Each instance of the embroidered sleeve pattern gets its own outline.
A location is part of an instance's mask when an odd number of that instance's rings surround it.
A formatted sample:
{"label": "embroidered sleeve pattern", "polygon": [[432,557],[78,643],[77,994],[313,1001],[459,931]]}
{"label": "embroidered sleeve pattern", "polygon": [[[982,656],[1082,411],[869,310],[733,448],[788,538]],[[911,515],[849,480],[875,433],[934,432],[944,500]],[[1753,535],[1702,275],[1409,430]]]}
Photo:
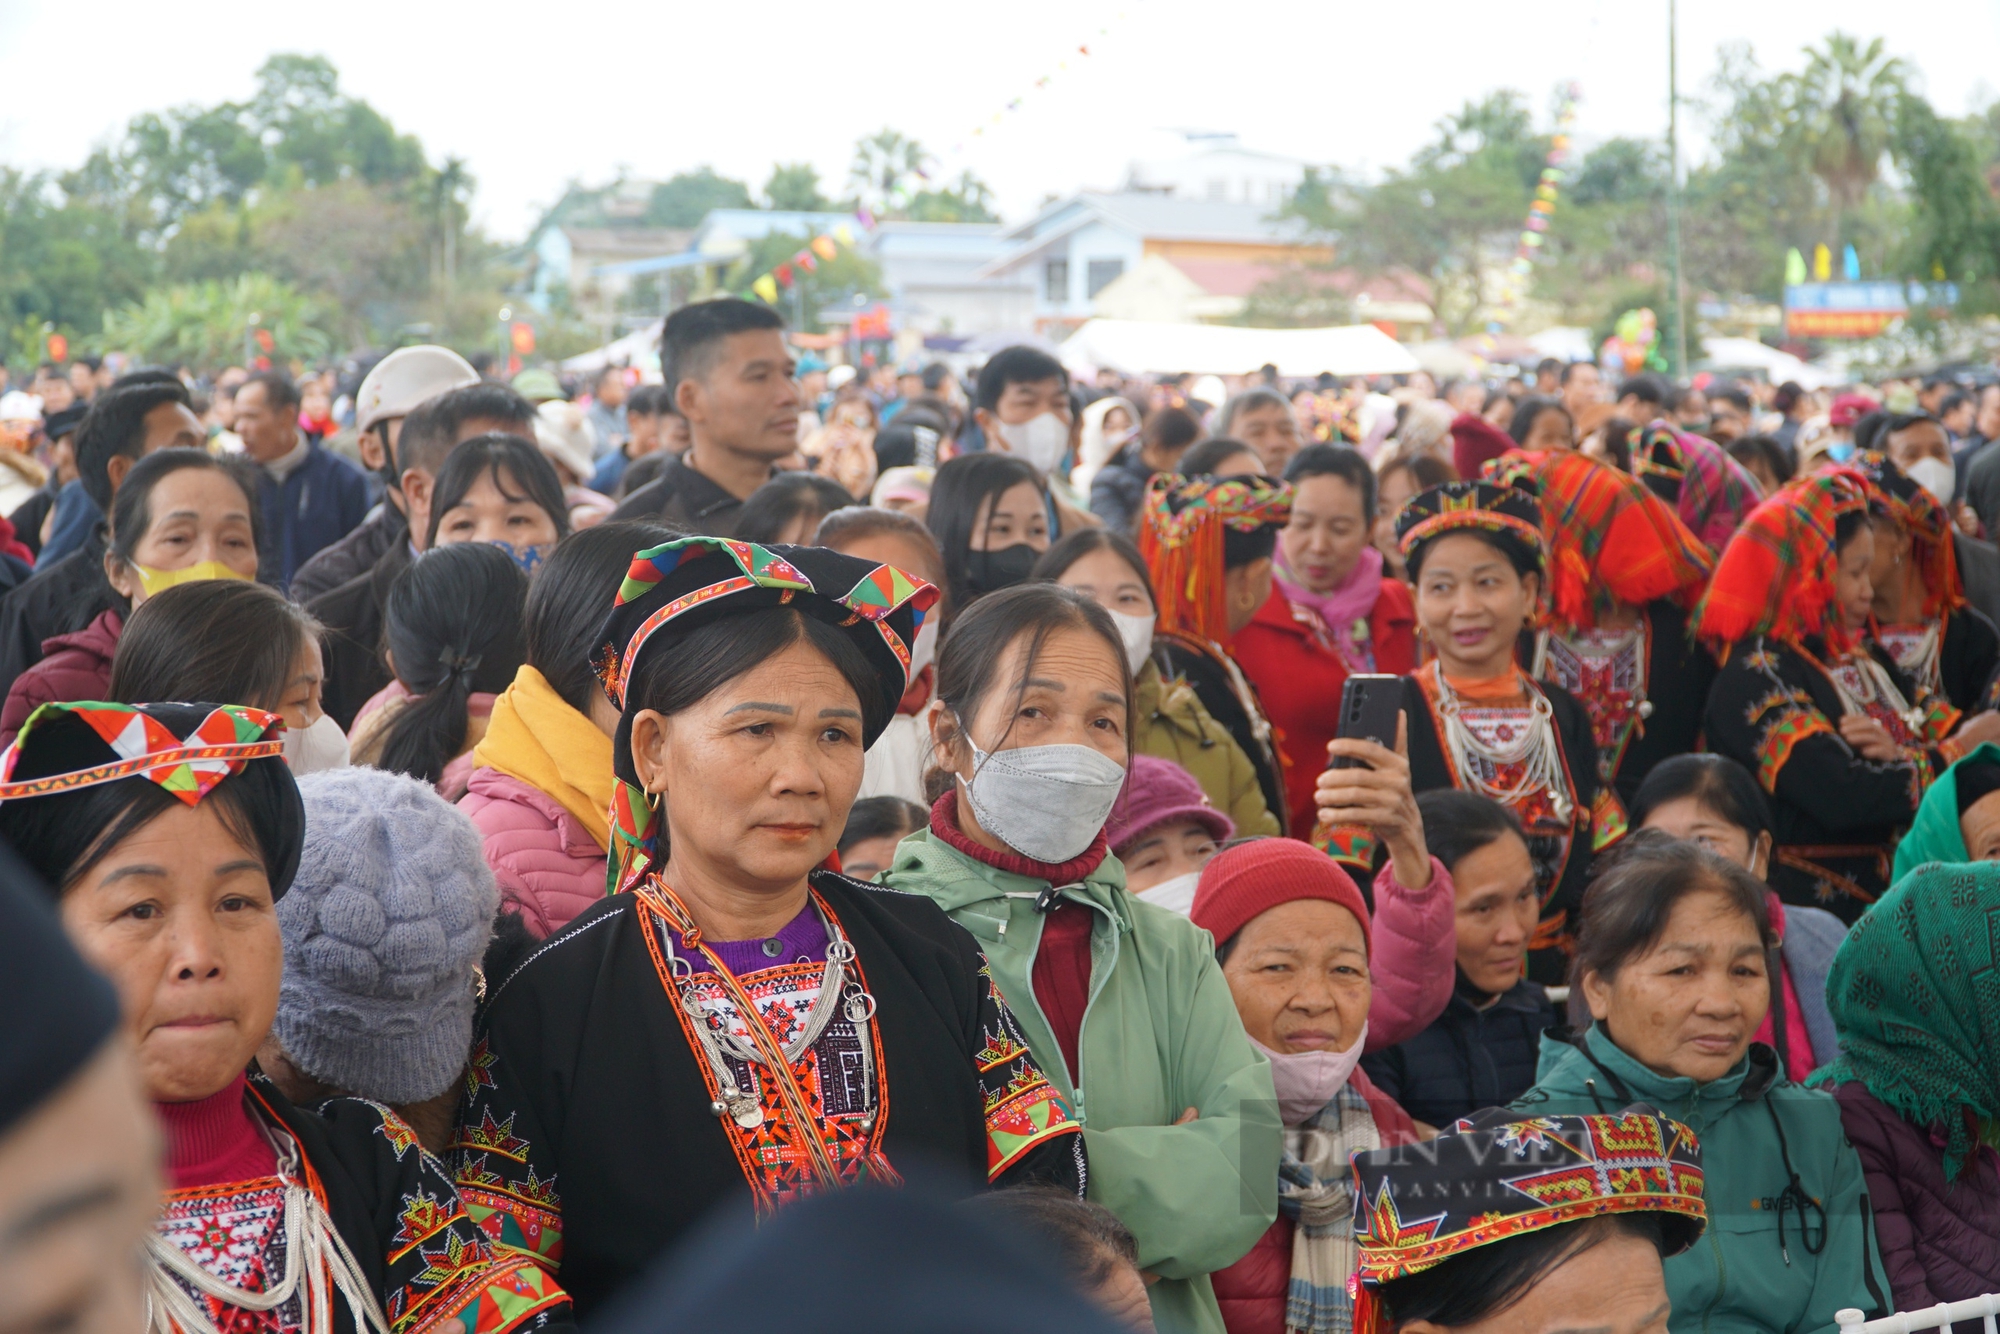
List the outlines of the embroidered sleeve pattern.
{"label": "embroidered sleeve pattern", "polygon": [[984,1041],[977,1057],[979,1083],[983,1095],[988,1148],[988,1180],[994,1181],[1034,1150],[1063,1136],[1080,1136],[1081,1129],[1067,1103],[1036,1063],[1018,1024],[993,985],[990,971],[982,956],[979,973],[981,1031]]}
{"label": "embroidered sleeve pattern", "polygon": [[1377,841],[1371,830],[1358,826],[1335,825],[1322,821],[1315,828],[1311,841],[1313,845],[1353,874],[1365,874],[1372,878]]}
{"label": "embroidered sleeve pattern", "polygon": [[549,1274],[528,1257],[498,1250],[468,1211],[444,1164],[421,1148],[411,1128],[389,1108],[377,1106],[382,1118],[381,1133],[399,1168],[402,1190],[396,1229],[385,1247],[384,1309],[393,1334],[426,1334],[430,1331],[450,1331],[454,1334],[497,1334],[544,1325],[551,1314],[566,1311],[570,1300]]}
{"label": "embroidered sleeve pattern", "polygon": [[562,1256],[561,1204],[554,1172],[540,1173],[531,1143],[515,1131],[522,1112],[512,1104],[496,1078],[501,1065],[483,1033],[475,1041],[466,1074],[468,1100],[460,1118],[453,1147],[457,1188],[468,1216],[501,1254],[521,1257],[552,1276],[559,1272]]}
{"label": "embroidered sleeve pattern", "polygon": [[1809,694],[1795,688],[1780,688],[1754,701],[1746,713],[1746,722],[1758,730],[1755,744],[1758,783],[1768,792],[1775,794],[1779,775],[1801,742],[1815,735],[1838,735],[1831,723],[1812,703]]}

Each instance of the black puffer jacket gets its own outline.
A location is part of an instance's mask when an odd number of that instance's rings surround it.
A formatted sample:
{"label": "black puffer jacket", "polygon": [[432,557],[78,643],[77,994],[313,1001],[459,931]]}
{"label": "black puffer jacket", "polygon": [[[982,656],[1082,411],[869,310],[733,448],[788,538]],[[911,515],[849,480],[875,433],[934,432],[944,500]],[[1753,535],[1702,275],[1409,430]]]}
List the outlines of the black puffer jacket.
{"label": "black puffer jacket", "polygon": [[1478,1109],[1509,1104],[1534,1085],[1541,1034],[1556,1023],[1555,1008],[1541,985],[1524,980],[1481,1010],[1474,1003],[1485,998],[1459,974],[1455,992],[1443,1014],[1422,1032],[1400,1044],[1366,1056],[1361,1065],[1371,1081],[1406,1110],[1413,1119],[1440,1129]]}

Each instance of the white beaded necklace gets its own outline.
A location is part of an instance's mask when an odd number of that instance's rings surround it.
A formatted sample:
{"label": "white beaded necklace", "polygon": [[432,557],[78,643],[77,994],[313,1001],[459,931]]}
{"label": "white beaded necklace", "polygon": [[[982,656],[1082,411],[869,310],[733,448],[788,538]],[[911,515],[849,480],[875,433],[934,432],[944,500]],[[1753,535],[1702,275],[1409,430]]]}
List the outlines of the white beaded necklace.
{"label": "white beaded necklace", "polygon": [[[1546,695],[1523,678],[1530,714],[1529,724],[1518,741],[1504,746],[1491,746],[1481,740],[1463,720],[1464,701],[1449,684],[1439,664],[1431,664],[1438,693],[1437,706],[1442,723],[1444,745],[1467,788],[1510,807],[1538,790],[1547,791],[1558,820],[1568,821],[1573,808],[1553,722],[1553,710]],[[1473,756],[1495,767],[1518,764],[1524,766],[1520,780],[1506,789],[1492,785],[1467,761]]]}
{"label": "white beaded necklace", "polygon": [[218,1279],[156,1230],[147,1237],[148,1265],[147,1324],[153,1334],[221,1334],[204,1309],[175,1278],[219,1302],[248,1311],[271,1312],[297,1295],[303,1278],[302,1310],[305,1334],[331,1334],[334,1323],[329,1279],[352,1311],[357,1334],[388,1334],[389,1324],[360,1267],[317,1198],[303,1182],[297,1145],[289,1134],[264,1125],[260,1117],[259,1124],[278,1150],[278,1177],[284,1186],[285,1271],[279,1282],[261,1292],[248,1291]]}

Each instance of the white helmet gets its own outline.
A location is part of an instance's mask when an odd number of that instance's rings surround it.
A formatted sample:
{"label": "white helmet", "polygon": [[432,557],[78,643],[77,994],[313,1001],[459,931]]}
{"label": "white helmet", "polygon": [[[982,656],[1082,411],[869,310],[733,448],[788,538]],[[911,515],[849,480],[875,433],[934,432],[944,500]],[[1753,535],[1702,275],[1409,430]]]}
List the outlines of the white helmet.
{"label": "white helmet", "polygon": [[379,421],[406,416],[421,403],[449,391],[479,383],[480,378],[467,361],[450,349],[432,344],[404,347],[388,354],[366,375],[356,395],[356,429],[366,432]]}

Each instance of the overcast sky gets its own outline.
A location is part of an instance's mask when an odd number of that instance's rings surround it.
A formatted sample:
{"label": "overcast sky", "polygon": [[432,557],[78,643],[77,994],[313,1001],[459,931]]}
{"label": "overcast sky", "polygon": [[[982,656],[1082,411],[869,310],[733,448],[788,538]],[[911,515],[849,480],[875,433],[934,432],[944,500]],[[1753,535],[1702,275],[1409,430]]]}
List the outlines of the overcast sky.
{"label": "overcast sky", "polygon": [[[0,164],[69,167],[142,110],[247,96],[260,61],[277,50],[324,54],[338,66],[345,87],[421,138],[432,159],[462,155],[479,181],[475,216],[498,238],[518,238],[571,179],[600,183],[619,171],[658,179],[705,162],[760,187],[774,161],[808,160],[839,184],[858,136],[890,124],[923,141],[949,175],[968,167],[990,183],[1010,219],[1075,188],[1116,186],[1133,156],[1158,156],[1166,129],[1234,130],[1248,146],[1371,171],[1403,160],[1445,112],[1497,86],[1528,92],[1543,124],[1557,83],[1580,82],[1579,138],[1661,133],[1666,117],[1666,0],[1595,0],[1498,6],[1485,0],[1231,0],[1216,4],[1122,0],[1011,0],[1007,3],[530,4],[509,0],[446,4],[391,0],[249,6],[213,0],[0,1]],[[1796,68],[1801,46],[1833,29],[1888,38],[1942,111],[1957,115],[1996,96],[1987,68],[2000,50],[2000,0],[1680,0],[1682,95],[1703,90],[1723,42],[1748,42],[1766,68]],[[1020,109],[989,120],[1019,96]]]}

